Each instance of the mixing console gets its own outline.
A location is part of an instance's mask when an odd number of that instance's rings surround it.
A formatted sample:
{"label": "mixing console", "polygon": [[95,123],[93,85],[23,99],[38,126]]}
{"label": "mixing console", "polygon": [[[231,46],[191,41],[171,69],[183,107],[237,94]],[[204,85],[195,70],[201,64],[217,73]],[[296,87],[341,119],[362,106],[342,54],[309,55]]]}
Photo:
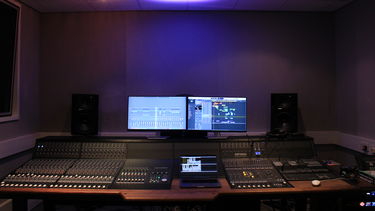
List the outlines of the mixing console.
{"label": "mixing console", "polygon": [[301,160],[291,160],[277,161],[273,161],[273,164],[279,171],[284,177],[286,179],[291,181],[306,180],[313,180],[332,179],[337,177],[332,173],[324,166],[319,162],[315,160],[309,159],[303,159]]}
{"label": "mixing console", "polygon": [[9,174],[0,184],[1,187],[25,187],[42,188],[49,187],[57,181],[60,176],[58,175],[50,175],[30,174]]}
{"label": "mixing console", "polygon": [[124,159],[126,158],[127,150],[127,144],[125,143],[116,143],[96,142],[82,142],[81,158],[108,159]]}
{"label": "mixing console", "polygon": [[37,143],[35,147],[34,156],[36,158],[66,158],[64,159],[73,158],[79,158],[80,153],[81,143],[79,142],[62,142],[46,141],[37,142]]}
{"label": "mixing console", "polygon": [[41,140],[36,143],[33,159],[29,161],[6,177],[0,184],[0,186],[9,187],[19,187],[70,188],[107,188],[111,186],[115,178],[125,162],[127,150],[127,143],[119,142],[103,142],[59,141]]}
{"label": "mixing console", "polygon": [[[169,159],[164,160],[142,159],[129,159],[127,156],[140,158],[143,154],[133,152],[128,155],[128,149],[132,149],[129,142],[119,140],[95,139],[91,141],[84,137],[76,137],[74,138],[60,139],[48,138],[37,140],[34,151],[33,158],[22,166],[6,176],[0,183],[1,187],[53,188],[75,188],[104,189],[109,188],[132,189],[167,189],[171,186],[173,171],[173,160]],[[220,151],[226,176],[231,187],[237,189],[269,188],[292,187],[286,180],[303,180],[328,179],[336,177],[329,170],[318,161],[311,159],[296,159],[300,158],[310,158],[314,155],[311,138],[301,138],[287,142],[269,139],[262,137],[258,139],[254,137],[245,137],[241,138],[231,139],[226,142],[220,142]],[[166,157],[163,152],[155,152],[156,157]],[[132,146],[138,150],[142,149]],[[272,162],[275,158],[279,160]]]}
{"label": "mixing console", "polygon": [[53,187],[76,188],[107,188],[111,185],[119,170],[123,165],[124,161],[118,160],[113,160],[91,159],[80,159],[70,168],[67,171],[57,182]]}
{"label": "mixing console", "polygon": [[225,142],[220,144],[221,154],[221,156],[225,158],[238,157],[249,157],[250,155],[251,147],[251,143],[249,142]]}
{"label": "mixing console", "polygon": [[282,177],[272,165],[271,161],[264,159],[258,158],[254,159],[244,158],[234,158],[230,159],[223,159],[223,163],[228,181],[231,187],[237,189],[267,188],[272,188],[291,187],[291,185],[285,180]]}
{"label": "mixing console", "polygon": [[115,176],[118,171],[122,166],[124,162],[125,161],[119,160],[112,160],[92,159],[81,159],[76,161],[73,166],[66,172],[66,175],[96,175],[100,176],[109,175],[113,175]]}
{"label": "mixing console", "polygon": [[[166,162],[161,162],[149,161],[145,160],[147,161],[142,161],[134,163],[126,163],[130,165],[128,166],[126,165],[121,171],[116,179],[114,186],[117,188],[132,189],[169,189],[171,184],[172,176],[172,172],[170,163]],[[134,166],[134,164],[140,164],[138,163],[144,164],[141,166]]]}
{"label": "mixing console", "polygon": [[59,175],[64,174],[66,170],[70,167],[71,167],[75,160],[73,159],[34,159],[29,161],[15,171],[15,173],[20,174],[25,174],[29,173],[38,174],[50,174],[48,175],[54,174]]}
{"label": "mixing console", "polygon": [[55,184],[58,179],[67,171],[67,169],[71,167],[75,160],[73,159],[35,159],[29,161],[12,173],[7,176],[0,184],[0,186],[9,187],[49,187],[53,184]]}

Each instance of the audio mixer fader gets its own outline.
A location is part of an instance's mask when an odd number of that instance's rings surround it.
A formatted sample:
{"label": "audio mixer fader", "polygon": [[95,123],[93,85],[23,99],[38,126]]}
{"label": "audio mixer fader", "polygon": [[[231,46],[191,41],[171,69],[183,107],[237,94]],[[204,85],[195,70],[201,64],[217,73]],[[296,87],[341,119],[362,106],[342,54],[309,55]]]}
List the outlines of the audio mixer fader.
{"label": "audio mixer fader", "polygon": [[228,181],[231,187],[237,189],[244,189],[267,188],[275,188],[292,187],[279,173],[272,165],[271,161],[266,159],[258,158],[229,158],[227,159],[223,159],[223,163]]}
{"label": "audio mixer fader", "polygon": [[148,160],[128,159],[123,169],[121,170],[116,179],[114,185],[115,188],[132,189],[169,189],[171,184],[172,176],[172,166],[173,162],[169,160]]}
{"label": "audio mixer fader", "polygon": [[75,161],[74,159],[34,159],[25,163],[25,164],[8,175],[6,177],[0,184],[1,187],[20,187],[39,188],[44,187],[42,188],[52,187],[63,174],[72,166]]}
{"label": "audio mixer fader", "polygon": [[44,188],[62,188],[95,189],[121,188],[132,189],[166,189],[170,188],[172,177],[172,171],[173,161],[169,160],[139,160],[127,159],[127,152],[128,148],[127,143],[121,142],[103,142],[95,141],[91,142],[55,141],[37,141],[32,159],[5,177],[0,183],[0,187]]}

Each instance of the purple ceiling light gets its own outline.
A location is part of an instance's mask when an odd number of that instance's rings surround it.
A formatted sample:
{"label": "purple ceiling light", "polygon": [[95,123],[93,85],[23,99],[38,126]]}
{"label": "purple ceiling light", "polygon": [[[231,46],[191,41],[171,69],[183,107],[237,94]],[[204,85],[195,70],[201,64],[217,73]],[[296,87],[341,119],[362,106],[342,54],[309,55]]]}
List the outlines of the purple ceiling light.
{"label": "purple ceiling light", "polygon": [[196,3],[209,2],[213,2],[216,0],[150,0],[148,1],[157,2],[172,3],[182,3],[184,4],[189,3]]}

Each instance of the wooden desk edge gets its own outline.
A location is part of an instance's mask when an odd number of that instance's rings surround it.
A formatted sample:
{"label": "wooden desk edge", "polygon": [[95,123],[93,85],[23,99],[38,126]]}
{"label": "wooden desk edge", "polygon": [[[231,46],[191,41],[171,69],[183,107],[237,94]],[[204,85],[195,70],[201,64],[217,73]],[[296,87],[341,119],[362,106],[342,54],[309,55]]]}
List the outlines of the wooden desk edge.
{"label": "wooden desk edge", "polygon": [[127,201],[210,201],[214,200],[220,196],[226,196],[247,195],[251,196],[260,195],[284,195],[311,194],[320,193],[343,192],[369,190],[375,186],[367,183],[360,183],[356,185],[352,185],[340,179],[328,180],[323,180],[320,187],[313,187],[310,181],[297,181],[289,182],[295,187],[287,188],[277,188],[255,189],[231,189],[225,178],[219,179],[222,186],[221,188],[206,189],[202,188],[196,189],[181,189],[178,185],[178,180],[173,182],[171,189],[163,190],[154,190],[144,189],[140,190],[128,189],[84,189],[40,188],[10,188],[8,187],[0,188],[0,195],[3,196],[13,198],[10,196],[25,195],[38,195],[45,196],[50,194],[59,195],[69,194],[71,196],[77,195],[94,196],[118,196]]}

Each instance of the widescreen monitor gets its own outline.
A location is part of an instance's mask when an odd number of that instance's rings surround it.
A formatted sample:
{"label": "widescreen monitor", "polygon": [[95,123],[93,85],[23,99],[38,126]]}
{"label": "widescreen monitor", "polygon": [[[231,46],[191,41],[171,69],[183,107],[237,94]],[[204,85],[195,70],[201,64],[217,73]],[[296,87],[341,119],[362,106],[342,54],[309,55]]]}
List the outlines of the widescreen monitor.
{"label": "widescreen monitor", "polygon": [[166,96],[159,97],[149,96],[129,96],[128,101],[128,129],[131,130],[186,130],[186,97]]}
{"label": "widescreen monitor", "polygon": [[216,131],[241,131],[243,132],[247,130],[246,98],[242,97],[188,97],[188,130]]}

